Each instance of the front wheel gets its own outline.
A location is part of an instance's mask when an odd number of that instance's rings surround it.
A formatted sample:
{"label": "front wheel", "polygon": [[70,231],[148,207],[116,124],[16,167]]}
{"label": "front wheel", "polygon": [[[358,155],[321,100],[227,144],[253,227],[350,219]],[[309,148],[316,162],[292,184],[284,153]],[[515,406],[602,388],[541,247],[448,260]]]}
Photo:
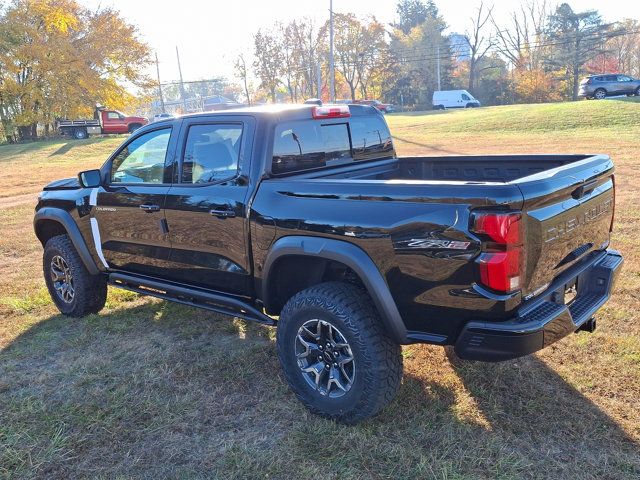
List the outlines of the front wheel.
{"label": "front wheel", "polygon": [[340,282],[328,282],[311,287],[297,294],[287,302],[280,315],[277,332],[277,348],[283,372],[290,387],[302,403],[314,413],[344,423],[356,423],[376,414],[394,398],[400,386],[402,374],[402,359],[400,346],[388,337],[367,293],[354,285]]}
{"label": "front wheel", "polygon": [[597,100],[601,100],[606,98],[606,91],[603,89],[597,89],[594,93],[594,98]]}
{"label": "front wheel", "polygon": [[52,299],[60,312],[68,316],[79,317],[100,311],[105,305],[107,293],[107,287],[106,278],[102,275],[92,275],[88,272],[71,241],[67,235],[61,235],[51,238],[46,243],[43,258],[43,271],[46,284]]}

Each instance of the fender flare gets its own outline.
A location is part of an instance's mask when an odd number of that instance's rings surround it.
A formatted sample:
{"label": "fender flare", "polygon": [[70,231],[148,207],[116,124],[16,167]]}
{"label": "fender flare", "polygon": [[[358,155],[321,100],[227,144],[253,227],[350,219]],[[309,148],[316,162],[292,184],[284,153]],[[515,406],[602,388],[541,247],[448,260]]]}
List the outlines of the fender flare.
{"label": "fender flare", "polygon": [[64,228],[79,255],[88,271],[92,275],[97,275],[101,273],[96,264],[77,225],[69,213],[63,209],[52,207],[45,207],[36,212],[34,219],[34,230],[37,236],[38,223],[45,220],[50,220],[60,223]]}
{"label": "fender flare", "polygon": [[401,344],[408,344],[407,330],[386,282],[375,264],[366,252],[357,246],[348,242],[320,237],[288,236],[280,239],[274,243],[268,254],[263,267],[262,300],[267,304],[270,286],[269,281],[271,270],[277,261],[282,257],[294,255],[306,256],[337,261],[343,263],[354,271],[362,281],[375,305],[388,334],[396,341]]}

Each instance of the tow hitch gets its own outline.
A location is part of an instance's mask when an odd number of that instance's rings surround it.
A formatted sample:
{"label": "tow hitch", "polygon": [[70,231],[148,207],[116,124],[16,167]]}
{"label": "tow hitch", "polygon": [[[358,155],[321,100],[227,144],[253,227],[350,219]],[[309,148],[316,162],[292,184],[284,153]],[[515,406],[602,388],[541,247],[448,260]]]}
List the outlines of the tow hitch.
{"label": "tow hitch", "polygon": [[593,333],[596,329],[596,319],[593,317],[588,320],[582,324],[576,332],[576,333],[580,331],[585,331],[591,333]]}

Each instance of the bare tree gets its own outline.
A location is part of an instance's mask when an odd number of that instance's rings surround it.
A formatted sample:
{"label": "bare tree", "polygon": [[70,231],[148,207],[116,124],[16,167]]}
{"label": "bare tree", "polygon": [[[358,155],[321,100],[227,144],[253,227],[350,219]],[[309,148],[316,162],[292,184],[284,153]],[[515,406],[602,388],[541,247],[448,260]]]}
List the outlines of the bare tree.
{"label": "bare tree", "polygon": [[546,0],[529,0],[528,3],[523,3],[519,10],[511,12],[510,25],[500,26],[491,12],[490,17],[495,30],[495,43],[498,50],[516,69],[532,70],[540,67],[542,60],[543,46],[541,45],[551,10]]}
{"label": "bare tree", "polygon": [[260,30],[254,35],[255,58],[254,65],[256,76],[261,80],[261,87],[268,92],[271,97],[272,102],[276,103],[276,89],[281,82],[280,78],[283,62],[283,57],[282,50],[279,39],[272,33]]}
{"label": "bare tree", "polygon": [[287,88],[291,102],[296,104],[297,98],[299,78],[301,73],[297,61],[298,58],[297,51],[299,47],[296,43],[296,39],[294,35],[294,30],[293,22],[285,26],[281,24],[277,26],[280,37],[281,52],[283,61],[283,67],[282,72],[284,79],[284,83]]}
{"label": "bare tree", "polygon": [[363,33],[363,25],[354,14],[337,14],[334,16],[335,22],[334,50],[336,58],[336,69],[340,74],[349,87],[350,91],[351,99],[355,101],[356,91],[359,83],[358,76],[358,65],[365,53],[365,36]]}
{"label": "bare tree", "polygon": [[606,46],[609,52],[616,64],[619,70],[635,77],[640,76],[640,32],[640,21],[632,19],[625,19],[619,23],[616,27],[618,34],[612,35]]}
{"label": "bare tree", "polygon": [[293,63],[297,69],[296,76],[296,86],[300,94],[309,97],[313,97],[316,95],[315,90],[317,83],[317,69],[321,56],[321,51],[324,47],[324,39],[311,19],[302,19],[291,22],[288,27],[288,34],[294,47],[293,52]]}
{"label": "bare tree", "polygon": [[493,6],[486,8],[482,0],[477,10],[476,16],[471,18],[472,27],[471,32],[467,32],[467,38],[469,42],[470,49],[469,70],[469,79],[468,88],[470,92],[474,90],[476,78],[478,74],[478,68],[479,64],[487,55],[494,46],[494,39],[490,36],[486,36],[486,28],[492,16]]}
{"label": "bare tree", "polygon": [[236,76],[242,80],[245,95],[247,104],[251,106],[251,99],[248,81],[248,71],[243,53],[236,58],[234,65]]}
{"label": "bare tree", "polygon": [[374,18],[371,18],[369,22],[363,26],[362,30],[363,40],[362,38],[363,49],[356,62],[357,77],[361,93],[363,98],[367,98],[369,94],[368,89],[372,82],[378,77],[378,73],[382,72],[388,57],[387,51],[388,46],[385,40],[385,30],[383,25]]}

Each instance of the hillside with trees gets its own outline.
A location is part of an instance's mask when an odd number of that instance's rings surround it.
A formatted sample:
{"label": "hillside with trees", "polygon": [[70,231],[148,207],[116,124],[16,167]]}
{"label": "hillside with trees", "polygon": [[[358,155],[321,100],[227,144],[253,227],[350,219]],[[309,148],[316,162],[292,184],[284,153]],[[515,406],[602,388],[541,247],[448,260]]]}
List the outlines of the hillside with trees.
{"label": "hillside with trees", "polygon": [[[607,24],[596,10],[576,11],[567,3],[553,5],[545,0],[525,0],[508,15],[509,21],[501,24],[497,21],[494,7],[481,0],[467,23],[468,27],[463,34],[449,35],[447,22],[433,0],[401,0],[397,3],[395,23],[388,25],[381,24],[374,16],[359,18],[352,14],[335,14],[335,41],[336,99],[376,98],[412,109],[427,109],[434,89],[467,88],[485,104],[535,103],[576,99],[579,79],[587,73],[621,72],[640,77],[640,21],[631,19]],[[328,22],[318,27],[306,18],[268,30],[263,29],[255,34],[253,71],[245,69],[239,77],[246,83],[252,72],[257,80],[255,89],[245,89],[245,100],[293,102],[318,95],[317,78],[320,71],[322,98],[330,98],[328,80]]]}
{"label": "hillside with trees", "polygon": [[[586,74],[610,72],[640,76],[640,21],[635,18],[606,23],[597,10],[576,11],[569,3],[550,4],[547,0],[524,0],[508,12],[499,12],[486,0],[480,0],[468,18],[465,31],[454,34],[433,0],[398,0],[395,21],[386,25],[373,16],[360,17],[348,12],[334,13],[335,99],[379,99],[410,111],[430,108],[432,93],[438,89],[467,89],[486,105],[575,100],[580,79]],[[157,79],[148,77],[152,66],[151,48],[142,41],[138,29],[113,8],[88,9],[75,0],[13,0],[0,8],[0,140],[13,141],[27,140],[52,133],[57,119],[90,116],[96,103],[115,109],[140,109],[150,115],[160,110]],[[317,96],[329,101],[329,20],[321,22],[305,17],[259,29],[251,35],[252,51],[242,51],[233,61],[234,78],[217,75],[212,79],[160,85],[165,97],[177,105],[177,113],[194,110],[207,97],[218,96],[250,104],[260,102],[298,102]]]}

